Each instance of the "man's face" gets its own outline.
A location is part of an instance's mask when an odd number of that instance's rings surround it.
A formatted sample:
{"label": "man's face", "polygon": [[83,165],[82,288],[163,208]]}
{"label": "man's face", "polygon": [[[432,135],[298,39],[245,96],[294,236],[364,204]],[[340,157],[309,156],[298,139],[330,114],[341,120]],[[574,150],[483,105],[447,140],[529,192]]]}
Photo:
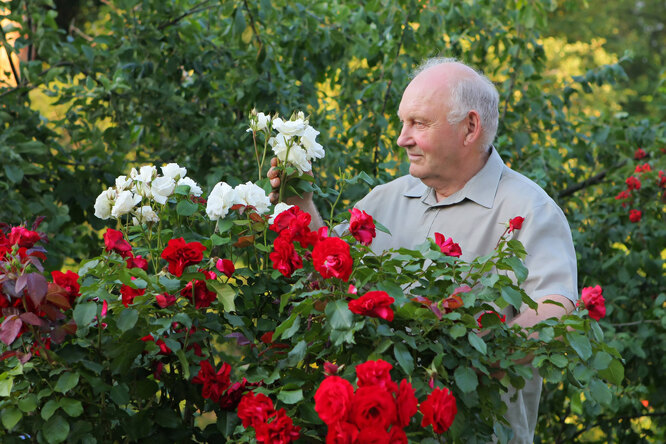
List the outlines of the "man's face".
{"label": "man's face", "polygon": [[449,98],[447,80],[446,76],[438,75],[425,71],[417,76],[406,88],[399,107],[398,115],[403,124],[402,131],[396,143],[406,150],[410,163],[410,174],[420,179],[427,185],[436,189],[456,181],[457,166],[464,151],[461,147],[464,136],[464,121],[458,124],[450,124],[447,120]]}

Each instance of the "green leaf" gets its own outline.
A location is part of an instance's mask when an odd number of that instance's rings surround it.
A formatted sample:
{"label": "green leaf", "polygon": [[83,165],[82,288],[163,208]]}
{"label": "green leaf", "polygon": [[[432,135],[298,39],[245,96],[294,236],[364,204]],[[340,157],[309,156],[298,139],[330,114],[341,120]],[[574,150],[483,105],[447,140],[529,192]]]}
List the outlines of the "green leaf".
{"label": "green leaf", "polygon": [[12,183],[18,183],[22,181],[24,176],[24,171],[17,165],[4,164],[4,170],[7,177]]}
{"label": "green leaf", "polygon": [[522,304],[522,297],[520,292],[512,287],[505,286],[501,288],[500,292],[503,299],[510,304],[519,311]]}
{"label": "green leaf", "polygon": [[0,396],[4,397],[8,397],[10,396],[13,385],[13,378],[10,377],[5,379],[0,380]]}
{"label": "green leaf", "polygon": [[297,366],[303,359],[305,355],[307,349],[307,345],[306,341],[302,340],[288,353],[286,360],[286,364],[291,367]]}
{"label": "green leaf", "polygon": [[79,400],[68,398],[62,398],[59,402],[60,407],[71,417],[76,417],[80,416],[83,412],[83,408],[82,404]]}
{"label": "green leaf", "polygon": [[624,368],[621,362],[617,359],[613,359],[608,366],[608,368],[599,371],[599,376],[605,379],[609,382],[615,385],[620,385],[624,379]]}
{"label": "green leaf", "polygon": [[568,362],[567,358],[563,355],[559,354],[554,354],[549,357],[549,360],[556,366],[560,368],[563,368],[567,366]]}
{"label": "green leaf", "polygon": [[69,424],[64,418],[59,415],[55,415],[50,418],[42,428],[43,433],[46,439],[49,444],[53,444],[60,443],[66,440],[69,434],[70,428]]}
{"label": "green leaf", "polygon": [[449,330],[449,336],[454,339],[464,336],[467,331],[466,327],[460,323],[455,323]]}
{"label": "green leaf", "polygon": [[127,405],[130,401],[130,396],[128,387],[125,383],[121,383],[113,386],[110,391],[109,396],[117,405],[121,407]]}
{"label": "green leaf", "polygon": [[394,344],[394,355],[400,366],[404,370],[407,375],[411,375],[414,370],[414,361],[412,356],[405,344],[400,342]]}
{"label": "green leaf", "polygon": [[477,389],[478,383],[478,379],[475,371],[468,367],[457,367],[454,373],[454,379],[457,385],[464,393],[468,393],[473,391]]}
{"label": "green leaf", "polygon": [[604,382],[597,379],[593,379],[590,383],[589,386],[592,397],[594,399],[601,404],[606,405],[610,405],[612,398],[612,392]]}
{"label": "green leaf", "polygon": [[348,308],[347,302],[343,300],[336,300],[327,304],[325,308],[325,313],[330,327],[335,330],[347,330],[351,328],[353,320],[353,314]]}
{"label": "green leaf", "polygon": [[41,416],[45,421],[52,417],[52,416],[59,407],[59,403],[55,400],[51,399],[46,402],[42,407],[40,413]]}
{"label": "green leaf", "polygon": [[504,259],[505,262],[509,265],[516,276],[519,282],[523,282],[527,278],[528,274],[528,270],[527,269],[519,258],[514,256],[511,256]]}
{"label": "green leaf", "polygon": [[0,415],[2,423],[6,430],[10,430],[23,418],[23,414],[20,410],[15,407],[11,406],[7,406],[2,409],[2,413]]}
{"label": "green leaf", "polygon": [[296,390],[283,390],[278,393],[277,398],[281,401],[286,404],[296,404],[304,399],[302,389]]}
{"label": "green leaf", "polygon": [[97,314],[97,304],[94,302],[83,302],[76,305],[74,309],[73,316],[75,322],[78,327],[84,327],[90,324]]}
{"label": "green leaf", "polygon": [[471,345],[477,350],[484,355],[487,353],[487,346],[483,339],[481,338],[473,332],[469,332],[468,335],[468,340]]}
{"label": "green leaf", "polygon": [[185,380],[189,380],[190,376],[190,373],[189,364],[186,357],[184,350],[181,348],[176,351],[176,354],[181,364],[182,369]]}
{"label": "green leaf", "polygon": [[554,338],[555,335],[554,330],[552,327],[545,327],[540,329],[538,333],[539,335],[539,339],[542,341],[547,342],[551,342]]}
{"label": "green leaf", "polygon": [[77,373],[66,372],[66,373],[61,374],[56,384],[54,389],[56,392],[65,393],[77,385],[79,381],[79,374]]}
{"label": "green leaf", "polygon": [[120,314],[117,319],[116,324],[119,329],[124,332],[134,327],[138,319],[139,314],[138,311],[132,308],[125,308]]}
{"label": "green leaf", "polygon": [[198,204],[192,202],[188,200],[181,200],[176,207],[176,211],[178,215],[187,217],[191,216],[197,212],[198,208]]}
{"label": "green leaf", "polygon": [[567,333],[565,336],[571,346],[581,358],[581,359],[585,360],[589,359],[592,355],[592,350],[591,345],[587,337],[579,334]]}
{"label": "green leaf", "polygon": [[37,402],[38,400],[36,394],[29,394],[18,400],[17,404],[20,410],[26,413],[32,412],[36,410],[37,406]]}

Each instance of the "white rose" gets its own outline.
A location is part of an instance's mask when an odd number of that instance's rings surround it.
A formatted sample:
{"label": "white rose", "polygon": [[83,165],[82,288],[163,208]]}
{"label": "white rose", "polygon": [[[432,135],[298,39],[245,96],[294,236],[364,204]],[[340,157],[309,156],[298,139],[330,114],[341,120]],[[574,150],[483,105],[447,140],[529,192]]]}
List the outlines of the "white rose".
{"label": "white rose", "polygon": [[153,210],[151,206],[147,205],[139,208],[135,211],[135,217],[133,217],[133,224],[138,225],[144,223],[154,223],[159,222],[159,217],[155,211]]}
{"label": "white rose", "polygon": [[[281,134],[268,140],[272,148],[274,153],[280,161],[289,163],[296,167],[301,174],[311,170],[311,166],[304,148],[299,145],[291,138],[287,139],[284,135]],[[288,152],[288,159],[287,156],[287,150]],[[292,145],[289,148],[288,145]]]}
{"label": "white rose", "polygon": [[263,113],[256,113],[256,110],[253,110],[253,115],[250,116],[250,128],[245,131],[248,132],[258,132],[263,130],[267,128],[268,124],[271,120],[270,116]]}
{"label": "white rose", "polygon": [[253,206],[260,215],[267,212],[270,205],[270,200],[263,189],[257,185],[249,181],[247,183],[239,185],[235,188],[238,200],[238,202],[247,206]]}
{"label": "white rose", "polygon": [[191,194],[197,197],[201,196],[203,192],[201,188],[199,186],[195,181],[188,177],[182,177],[177,183],[178,186],[182,185],[186,185],[190,187],[190,194]]}
{"label": "white rose", "polygon": [[303,134],[301,138],[301,142],[306,151],[308,160],[312,160],[316,158],[323,158],[325,154],[323,147],[315,140],[319,132],[312,127],[308,125]]}
{"label": "white rose", "polygon": [[206,209],[207,214],[211,220],[217,220],[225,217],[228,213],[230,207],[237,203],[237,198],[235,190],[225,182],[218,182],[215,186],[208,197]]}
{"label": "white rose", "polygon": [[283,202],[278,202],[275,206],[273,213],[270,217],[269,220],[269,224],[273,224],[275,220],[276,217],[281,213],[287,210],[292,207],[294,205],[290,205]]}
{"label": "white rose", "polygon": [[301,136],[307,125],[307,123],[301,118],[294,120],[284,121],[278,117],[273,120],[273,128],[281,134],[285,136]]}
{"label": "white rose", "polygon": [[187,168],[181,167],[175,163],[169,163],[161,168],[164,176],[172,178],[175,182],[178,178],[182,178],[186,176],[187,172]]}
{"label": "white rose", "polygon": [[111,216],[117,219],[126,214],[130,213],[133,207],[141,201],[141,196],[135,194],[128,190],[126,190],[119,193],[111,211]]}
{"label": "white rose", "polygon": [[117,195],[115,189],[109,188],[101,193],[96,199],[94,206],[95,212],[94,211],[95,216],[99,218],[104,220],[108,219],[111,215],[111,209]]}
{"label": "white rose", "polygon": [[156,167],[151,165],[142,166],[138,172],[135,168],[132,168],[130,175],[131,178],[137,181],[146,183],[150,182],[157,173]]}
{"label": "white rose", "polygon": [[150,191],[151,191],[151,195],[155,201],[163,205],[167,202],[168,197],[172,195],[175,188],[176,184],[173,178],[165,176],[161,176],[156,178],[152,181]]}
{"label": "white rose", "polygon": [[131,188],[130,187],[132,183],[132,179],[124,175],[120,175],[122,176],[117,177],[115,181],[115,183],[117,191],[123,191],[129,188]]}

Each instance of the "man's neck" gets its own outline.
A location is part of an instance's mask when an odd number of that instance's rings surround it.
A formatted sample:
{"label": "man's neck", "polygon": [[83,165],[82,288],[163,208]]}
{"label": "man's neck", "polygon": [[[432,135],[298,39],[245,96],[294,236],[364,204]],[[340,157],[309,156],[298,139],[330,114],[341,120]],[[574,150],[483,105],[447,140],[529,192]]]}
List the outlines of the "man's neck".
{"label": "man's neck", "polygon": [[480,154],[474,158],[467,168],[462,168],[457,178],[450,182],[437,187],[434,187],[437,203],[448,197],[461,190],[467,183],[471,179],[485,166],[492,152],[492,147],[489,147],[486,152]]}

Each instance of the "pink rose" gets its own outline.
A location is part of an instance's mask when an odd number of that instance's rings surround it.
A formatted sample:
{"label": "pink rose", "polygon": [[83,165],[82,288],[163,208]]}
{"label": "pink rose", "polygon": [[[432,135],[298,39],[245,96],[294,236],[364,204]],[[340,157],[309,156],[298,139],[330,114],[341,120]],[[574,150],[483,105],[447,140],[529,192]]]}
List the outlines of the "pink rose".
{"label": "pink rose", "polygon": [[582,290],[581,298],[585,306],[589,313],[590,317],[598,321],[600,319],[604,317],[606,313],[605,300],[602,294],[602,289],[598,284],[594,287],[584,287]]}
{"label": "pink rose", "polygon": [[351,215],[349,229],[354,238],[364,245],[369,245],[372,241],[372,240],[376,235],[375,225],[373,221],[373,218],[364,211],[354,208],[350,210]]}

